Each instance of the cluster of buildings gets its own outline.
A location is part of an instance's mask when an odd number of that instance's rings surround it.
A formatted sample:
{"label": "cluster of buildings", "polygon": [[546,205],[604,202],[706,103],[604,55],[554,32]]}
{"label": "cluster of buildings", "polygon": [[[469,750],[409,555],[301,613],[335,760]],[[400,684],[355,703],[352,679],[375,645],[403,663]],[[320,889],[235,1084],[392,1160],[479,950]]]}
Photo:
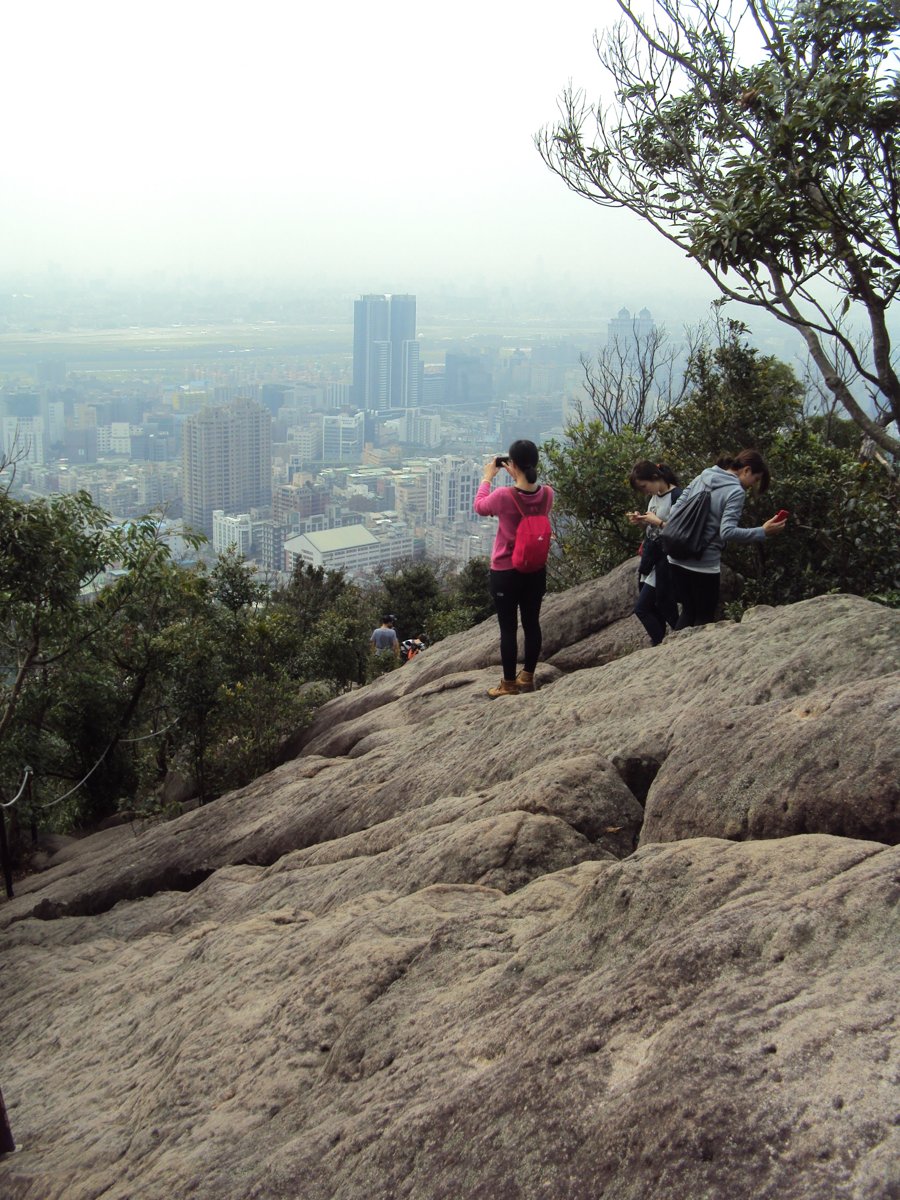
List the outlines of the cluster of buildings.
{"label": "cluster of buildings", "polygon": [[490,553],[495,524],[475,517],[471,507],[482,473],[482,460],[464,456],[444,455],[407,460],[402,466],[375,464],[324,469],[313,479],[278,485],[273,491],[271,505],[233,516],[222,509],[213,512],[212,548],[218,553],[233,547],[269,571],[291,572],[298,563],[333,570],[340,569],[350,576],[369,575],[380,567],[388,567],[422,556],[451,559],[461,564]]}
{"label": "cluster of buildings", "polygon": [[[213,378],[149,378],[138,369],[105,377],[69,371],[59,359],[40,363],[31,381],[7,383],[0,394],[3,453],[16,461],[16,486],[33,495],[85,490],[117,519],[129,519],[152,512],[207,536],[212,554],[232,548],[270,573],[290,572],[298,562],[359,575],[425,554],[462,563],[489,553],[495,523],[473,518],[472,503],[485,458],[521,435],[537,441],[562,434],[568,405],[581,387],[580,349],[566,342],[517,346],[475,337],[426,356],[416,335],[416,297],[409,295],[363,295],[354,304],[352,360],[315,370],[297,368],[263,379],[253,363]],[[633,320],[625,310],[610,325],[610,336],[653,323],[646,310]]]}

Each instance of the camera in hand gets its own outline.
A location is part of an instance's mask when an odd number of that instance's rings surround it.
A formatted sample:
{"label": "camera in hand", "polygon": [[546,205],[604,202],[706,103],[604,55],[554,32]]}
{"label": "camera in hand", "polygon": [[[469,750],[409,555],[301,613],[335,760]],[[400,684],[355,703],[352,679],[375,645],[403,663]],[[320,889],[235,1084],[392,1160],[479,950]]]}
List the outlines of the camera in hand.
{"label": "camera in hand", "polygon": [[496,456],[494,462],[495,460],[495,465],[498,469],[507,465],[509,461],[508,456]]}

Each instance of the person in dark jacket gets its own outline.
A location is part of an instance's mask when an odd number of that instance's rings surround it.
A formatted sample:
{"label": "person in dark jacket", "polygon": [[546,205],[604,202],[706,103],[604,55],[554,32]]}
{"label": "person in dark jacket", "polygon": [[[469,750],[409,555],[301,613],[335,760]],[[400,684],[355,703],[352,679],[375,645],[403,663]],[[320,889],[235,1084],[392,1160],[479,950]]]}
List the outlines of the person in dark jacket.
{"label": "person in dark jacket", "polygon": [[629,523],[640,526],[644,531],[639,567],[639,596],[633,611],[644,626],[654,646],[664,639],[668,627],[675,628],[679,617],[677,604],[672,590],[667,558],[661,551],[658,532],[665,527],[671,508],[682,492],[674,471],[665,464],[639,460],[631,470],[630,481],[632,489],[650,498],[646,513],[632,512],[625,514]]}

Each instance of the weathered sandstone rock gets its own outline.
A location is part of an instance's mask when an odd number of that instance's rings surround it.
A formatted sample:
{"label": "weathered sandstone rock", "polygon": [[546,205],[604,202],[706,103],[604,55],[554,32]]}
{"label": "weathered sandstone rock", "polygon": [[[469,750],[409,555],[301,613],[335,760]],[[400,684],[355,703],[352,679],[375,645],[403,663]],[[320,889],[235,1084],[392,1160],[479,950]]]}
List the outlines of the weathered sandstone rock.
{"label": "weathered sandstone rock", "polygon": [[[496,619],[492,617],[473,629],[446,639],[398,670],[381,677],[367,687],[338,698],[320,708],[310,729],[303,732],[292,746],[294,752],[314,740],[320,731],[327,729],[337,720],[342,721],[361,715],[398,698],[419,691],[423,686],[463,672],[470,673],[488,666],[500,667],[499,640]],[[602,579],[590,581],[562,593],[547,595],[542,608],[543,659],[549,662],[560,649],[574,646],[630,614],[635,601],[636,558],[624,563]],[[542,680],[552,674],[542,665],[540,672]]]}
{"label": "weathered sandstone rock", "polygon": [[0,1188],[8,1200],[187,1196],[367,1200],[371,1197],[672,1197],[887,1200],[900,1187],[894,1046],[899,849],[845,839],[808,837],[742,844],[705,839],[648,847],[624,862],[586,862],[538,880],[509,897],[492,888],[436,884],[406,896],[375,890],[319,915],[295,891],[297,873],[246,867],[221,870],[189,896],[162,894],[97,916],[15,924],[7,933],[1,995],[6,1019],[4,1090],[20,1152],[0,1163]]}
{"label": "weathered sandstone rock", "polygon": [[[226,798],[167,823],[106,830],[78,854],[69,848],[60,863],[19,886],[16,900],[0,909],[0,926],[36,909],[42,915],[103,911],[121,898],[139,898],[163,889],[189,889],[221,866],[239,863],[272,864],[287,853],[397,822],[411,833],[444,799],[463,798],[465,810],[495,787],[512,809],[523,786],[533,797],[523,808],[535,812],[535,795],[548,795],[544,772],[566,767],[566,786],[554,788],[550,816],[570,791],[581,797],[580,833],[597,842],[600,829],[621,828],[616,843],[609,834],[603,848],[618,855],[630,852],[639,831],[642,802],[649,804],[643,841],[709,833],[737,838],[748,836],[738,800],[732,810],[719,797],[733,792],[744,750],[757,762],[783,735],[786,754],[753,777],[770,783],[745,792],[745,803],[753,803],[753,837],[796,832],[855,832],[888,843],[896,839],[896,750],[900,738],[900,715],[887,697],[900,667],[900,614],[853,597],[821,597],[806,603],[680,634],[604,666],[556,676],[533,694],[489,702],[483,693],[496,676],[490,668],[435,676],[401,696],[380,695],[380,703],[359,714],[354,693],[331,704],[328,725],[311,731],[303,756]],[[818,770],[816,788],[833,779],[817,825],[806,792],[792,793],[800,742],[805,764],[834,762],[835,728],[829,695],[858,746],[843,760],[878,789],[866,800],[865,787],[850,786],[848,772]],[[878,722],[854,700],[880,692]]]}
{"label": "weathered sandstone rock", "polygon": [[683,719],[691,726],[692,737],[679,737],[650,789],[641,839],[644,843],[707,835],[737,839],[775,837],[814,831],[900,843],[900,671],[874,680],[807,692],[795,701],[757,704],[739,714],[715,712],[698,724],[691,713]]}
{"label": "weathered sandstone rock", "polygon": [[63,848],[0,909],[0,1082],[20,1152],[0,1159],[3,1200],[361,1198],[533,1200],[895,1200],[900,1193],[895,1020],[898,973],[897,749],[900,744],[900,615],[854,597],[827,597],[680,634],[602,665],[590,665],[590,649],[626,647],[632,566],[547,603],[547,655],[537,693],[489,702],[484,691],[497,678],[495,623],[455,637],[369,687],[329,703],[303,738],[302,754],[243,789],[169,822],[117,826]]}

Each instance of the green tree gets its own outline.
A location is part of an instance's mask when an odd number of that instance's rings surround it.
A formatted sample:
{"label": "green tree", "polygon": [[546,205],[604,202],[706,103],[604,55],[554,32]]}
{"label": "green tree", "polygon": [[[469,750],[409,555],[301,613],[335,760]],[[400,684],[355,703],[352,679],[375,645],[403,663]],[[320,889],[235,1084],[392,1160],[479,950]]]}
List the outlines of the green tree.
{"label": "green tree", "polygon": [[[877,0],[750,0],[723,4],[716,0],[653,0],[651,16],[638,16],[630,0],[616,0],[625,19],[598,42],[598,55],[614,86],[614,104],[590,106],[581,92],[569,87],[560,100],[560,120],[537,135],[537,146],[546,163],[572,190],[598,204],[629,209],[696,262],[726,298],[765,311],[800,332],[825,385],[869,439],[891,455],[900,452],[900,439],[888,427],[900,421],[900,384],[893,360],[887,313],[900,285],[900,77],[892,64],[900,22],[898,5]],[[876,420],[867,413],[862,395],[877,403]],[[763,47],[754,57],[743,53],[754,41]]]}
{"label": "green tree", "polygon": [[746,342],[744,327],[732,321],[717,326],[718,340],[695,343],[686,372],[686,394],[682,404],[648,426],[644,435],[611,433],[600,421],[572,423],[565,443],[545,447],[558,496],[555,511],[562,554],[553,566],[565,585],[610,569],[636,549],[636,534],[622,517],[636,502],[626,482],[631,465],[639,456],[670,463],[686,482],[725,453],[752,446],[767,456],[774,481],[770,494],[746,497],[745,524],[762,524],[779,506],[791,510],[787,534],[758,546],[727,546],[723,560],[743,576],[747,584],[735,611],[756,603],[785,604],[835,589],[880,597],[890,602],[897,592],[900,566],[900,528],[896,520],[899,483],[878,466],[858,461],[839,424],[833,442],[825,436],[834,423],[803,417],[802,386],[788,366],[758,352]]}
{"label": "green tree", "polygon": [[652,424],[651,432],[657,453],[687,479],[726,454],[753,447],[765,455],[781,432],[795,426],[801,418],[804,388],[789,366],[770,356],[762,355],[746,341],[746,328],[733,320],[717,323],[714,340],[699,341],[692,349],[685,373],[684,397],[682,403]]}
{"label": "green tree", "polygon": [[85,494],[23,502],[0,491],[0,536],[8,550],[0,561],[0,795],[15,789],[26,762],[34,771],[31,787],[18,808],[19,822],[89,824],[115,811],[123,795],[132,795],[137,782],[134,752],[125,745],[144,721],[149,681],[159,664],[144,630],[161,606],[172,567],[169,551],[152,519],[117,527]]}
{"label": "green tree", "polygon": [[554,589],[561,590],[589,578],[606,573],[637,550],[641,536],[625,521],[625,513],[635,508],[635,498],[628,481],[633,462],[653,455],[653,444],[648,435],[626,431],[611,433],[600,419],[576,421],[567,428],[565,443],[552,440],[541,448],[548,465],[548,476],[556,496],[552,517],[558,553],[552,555],[548,565],[548,575]]}
{"label": "green tree", "polygon": [[21,692],[30,674],[51,658],[61,657],[91,633],[91,625],[85,626],[81,601],[82,586],[95,579],[106,566],[120,556],[122,541],[107,531],[108,520],[85,493],[48,500],[21,502],[0,491],[0,541],[5,549],[0,559],[0,650],[3,668],[2,705],[0,712],[0,742],[13,719]]}
{"label": "green tree", "polygon": [[417,635],[422,632],[429,633],[429,623],[433,614],[444,606],[444,589],[434,564],[422,561],[409,561],[379,574],[378,585],[373,598],[380,610],[378,615],[385,613],[395,613],[398,633],[401,638]]}
{"label": "green tree", "polygon": [[327,571],[321,567],[315,567],[298,561],[287,584],[273,591],[272,602],[290,610],[303,627],[310,628],[322,614],[335,603],[338,598],[349,586],[343,571]]}
{"label": "green tree", "polygon": [[34,771],[34,785],[31,798],[39,813],[43,804],[55,804],[60,797],[72,791],[60,814],[74,828],[89,828],[117,811],[122,797],[133,795],[137,782],[134,759],[123,742],[123,735],[129,733],[136,706],[128,703],[130,697],[121,676],[102,647],[80,647],[59,664],[31,680],[18,718],[28,731],[31,753],[28,760]]}
{"label": "green tree", "polygon": [[874,464],[859,461],[854,453],[839,445],[830,445],[805,423],[775,437],[767,452],[776,497],[748,495],[744,521],[755,526],[771,516],[775,507],[786,507],[791,514],[787,531],[783,536],[752,546],[729,545],[724,560],[745,579],[738,609],[761,603],[786,605],[827,591],[847,592],[871,597],[896,605],[900,599],[900,525],[897,520],[900,485]]}
{"label": "green tree", "polygon": [[285,740],[308,722],[315,706],[310,694],[301,694],[293,680],[278,670],[262,675],[250,675],[238,681],[220,686],[215,713],[215,754],[213,770],[214,791],[219,793],[245,785],[272,768],[278,760],[278,754]]}
{"label": "green tree", "polygon": [[177,726],[177,745],[185,758],[201,804],[214,797],[215,789],[210,769],[216,733],[215,717],[222,698],[222,690],[230,681],[224,654],[229,640],[224,636],[224,627],[213,612],[207,612],[176,621],[161,633],[160,640],[164,649],[167,672],[166,706]]}
{"label": "green tree", "polygon": [[598,417],[575,419],[566,429],[564,442],[551,441],[542,448],[549,466],[549,478],[557,493],[553,519],[559,552],[548,565],[553,587],[565,587],[608,571],[637,549],[641,537],[623,516],[637,504],[628,482],[631,466],[641,457],[669,463],[685,482],[724,454],[752,446],[765,454],[781,431],[791,428],[801,417],[803,388],[788,366],[769,356],[760,355],[746,340],[746,328],[734,321],[719,321],[712,330],[700,330],[693,336],[681,392],[650,421],[641,408],[640,432],[618,422],[619,404],[610,409],[591,404]]}
{"label": "green tree", "polygon": [[219,554],[211,572],[213,595],[214,599],[232,613],[237,613],[260,603],[268,597],[268,588],[256,575],[255,569],[249,566],[241,555],[232,547],[223,554]]}
{"label": "green tree", "polygon": [[432,607],[425,630],[430,645],[454,634],[464,631],[494,615],[494,604],[490,592],[490,559],[478,557],[444,575],[441,580],[442,590],[440,603]]}
{"label": "green tree", "polygon": [[345,691],[353,685],[365,682],[369,655],[369,642],[373,625],[371,601],[359,588],[349,584],[335,600],[333,604],[322,613],[309,631],[303,643],[301,665],[304,676],[308,679],[325,681],[334,692]]}
{"label": "green tree", "polygon": [[[154,522],[147,520],[127,526],[114,526],[86,493],[28,501],[17,500],[0,490],[0,540],[4,547],[0,566],[0,755],[26,685],[37,676],[43,681],[53,677],[73,654],[96,651],[122,614],[135,591],[169,555]],[[85,590],[94,588],[106,568],[115,564],[121,569],[118,583],[85,596]]]}
{"label": "green tree", "polygon": [[494,607],[489,588],[490,567],[488,558],[475,558],[464,564],[450,580],[450,604],[452,609],[461,609],[470,614],[469,626],[479,623],[494,615]]}

